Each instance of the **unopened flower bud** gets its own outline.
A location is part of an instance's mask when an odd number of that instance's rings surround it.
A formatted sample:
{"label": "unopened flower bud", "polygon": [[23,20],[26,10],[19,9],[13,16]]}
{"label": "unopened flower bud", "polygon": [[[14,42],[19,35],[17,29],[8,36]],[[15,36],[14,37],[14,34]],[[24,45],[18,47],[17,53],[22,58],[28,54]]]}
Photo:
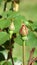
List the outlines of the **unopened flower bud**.
{"label": "unopened flower bud", "polygon": [[13,31],[15,30],[15,27],[13,22],[12,22],[9,29]]}
{"label": "unopened flower bud", "polygon": [[24,23],[20,29],[20,33],[22,36],[26,36],[28,33],[28,29]]}

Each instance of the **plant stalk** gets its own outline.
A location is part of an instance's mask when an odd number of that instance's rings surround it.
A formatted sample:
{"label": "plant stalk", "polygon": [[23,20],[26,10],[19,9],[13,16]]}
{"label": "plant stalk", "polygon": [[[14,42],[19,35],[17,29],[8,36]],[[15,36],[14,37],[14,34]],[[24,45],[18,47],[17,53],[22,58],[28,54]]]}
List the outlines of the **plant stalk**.
{"label": "plant stalk", "polygon": [[23,50],[23,65],[25,65],[25,41],[23,41],[22,52]]}
{"label": "plant stalk", "polygon": [[8,55],[7,60],[11,59],[12,63],[12,65],[14,65],[14,61],[12,55],[12,48],[11,48],[8,53]]}
{"label": "plant stalk", "polygon": [[12,55],[12,49],[11,47],[10,54],[11,52],[11,57],[12,65],[14,65],[14,63]]}
{"label": "plant stalk", "polygon": [[[14,65],[14,64],[13,55],[12,57],[13,53],[12,55],[13,50],[12,46],[10,49],[10,56],[12,63],[12,65]],[[10,45],[11,43],[11,39],[13,32],[14,31],[10,32]]]}

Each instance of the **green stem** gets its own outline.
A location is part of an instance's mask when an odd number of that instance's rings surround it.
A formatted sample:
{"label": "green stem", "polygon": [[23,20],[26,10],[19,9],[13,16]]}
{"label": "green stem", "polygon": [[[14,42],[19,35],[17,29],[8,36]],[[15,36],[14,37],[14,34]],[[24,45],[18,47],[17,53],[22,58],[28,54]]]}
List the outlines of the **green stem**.
{"label": "green stem", "polygon": [[11,59],[12,63],[12,65],[14,65],[14,61],[12,55],[12,48],[11,48],[8,53],[8,57],[7,60],[10,59]]}
{"label": "green stem", "polygon": [[23,65],[25,65],[25,52],[26,54],[25,50],[26,46],[25,48],[25,39],[23,39],[24,37],[22,39],[23,41],[22,52],[23,50]]}
{"label": "green stem", "polygon": [[[13,53],[12,55],[13,48],[10,48],[10,53],[11,57],[12,65],[14,65],[13,56],[12,58]],[[13,31],[10,31],[10,40],[11,38],[13,33]],[[10,41],[11,44],[11,39]]]}
{"label": "green stem", "polygon": [[12,55],[12,49],[11,47],[10,52],[12,64],[13,65],[14,65],[14,61]]}

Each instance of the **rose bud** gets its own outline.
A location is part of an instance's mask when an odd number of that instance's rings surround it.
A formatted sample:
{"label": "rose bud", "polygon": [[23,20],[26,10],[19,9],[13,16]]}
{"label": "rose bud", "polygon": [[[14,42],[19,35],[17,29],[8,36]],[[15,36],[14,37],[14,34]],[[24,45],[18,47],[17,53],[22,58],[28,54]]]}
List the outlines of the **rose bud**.
{"label": "rose bud", "polygon": [[12,22],[9,29],[13,31],[15,30],[15,27],[13,22]]}
{"label": "rose bud", "polygon": [[26,36],[28,33],[28,29],[25,24],[22,24],[22,26],[20,30],[20,34],[23,36]]}

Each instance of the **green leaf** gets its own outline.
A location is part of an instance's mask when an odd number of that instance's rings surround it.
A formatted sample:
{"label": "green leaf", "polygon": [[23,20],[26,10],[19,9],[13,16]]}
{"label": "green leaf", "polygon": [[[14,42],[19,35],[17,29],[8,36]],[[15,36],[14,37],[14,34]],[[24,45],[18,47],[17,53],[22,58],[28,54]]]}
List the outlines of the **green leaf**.
{"label": "green leaf", "polygon": [[19,22],[20,20],[22,24],[23,22],[25,25],[29,25],[29,23],[24,16],[23,16],[19,14],[16,18],[18,18]]}
{"label": "green leaf", "polygon": [[37,21],[35,22],[32,23],[34,24],[30,24],[31,27],[34,31],[37,27]]}
{"label": "green leaf", "polygon": [[15,32],[19,32],[20,29],[23,21],[21,19],[21,15],[20,17],[19,15],[15,17],[14,22],[15,28]]}
{"label": "green leaf", "polygon": [[16,38],[14,40],[16,43],[22,46],[23,42],[21,36],[18,34]]}
{"label": "green leaf", "polygon": [[6,19],[0,19],[0,28],[2,29],[6,28],[10,26],[11,21]]}
{"label": "green leaf", "polygon": [[9,17],[10,18],[15,18],[20,14],[17,12],[12,12]]}
{"label": "green leaf", "polygon": [[28,21],[28,25],[27,25],[30,30],[35,30],[33,31],[37,32],[37,21],[33,22],[29,21],[31,22]]}
{"label": "green leaf", "polygon": [[14,19],[15,31],[15,32],[19,32],[20,29],[23,22],[25,25],[29,25],[28,21],[26,20],[24,16],[20,15],[17,15]]}
{"label": "green leaf", "polygon": [[32,47],[36,47],[37,45],[37,38],[33,32],[29,31],[28,38],[27,42],[26,40],[26,45]]}
{"label": "green leaf", "polygon": [[24,23],[28,22],[27,21],[24,16],[23,16],[19,14],[15,17],[15,20],[19,20],[19,22]]}
{"label": "green leaf", "polygon": [[9,34],[8,34],[5,32],[0,32],[0,45],[4,44],[8,39],[9,41]]}
{"label": "green leaf", "polygon": [[2,15],[5,19],[6,18],[12,14],[12,11],[6,11],[2,13]]}
{"label": "green leaf", "polygon": [[20,31],[21,25],[21,23],[18,19],[14,21],[15,30],[13,31],[16,33]]}
{"label": "green leaf", "polygon": [[10,19],[16,17],[19,13],[18,12],[14,12],[13,10],[13,12],[9,10],[10,11],[3,12],[2,14],[4,18]]}

